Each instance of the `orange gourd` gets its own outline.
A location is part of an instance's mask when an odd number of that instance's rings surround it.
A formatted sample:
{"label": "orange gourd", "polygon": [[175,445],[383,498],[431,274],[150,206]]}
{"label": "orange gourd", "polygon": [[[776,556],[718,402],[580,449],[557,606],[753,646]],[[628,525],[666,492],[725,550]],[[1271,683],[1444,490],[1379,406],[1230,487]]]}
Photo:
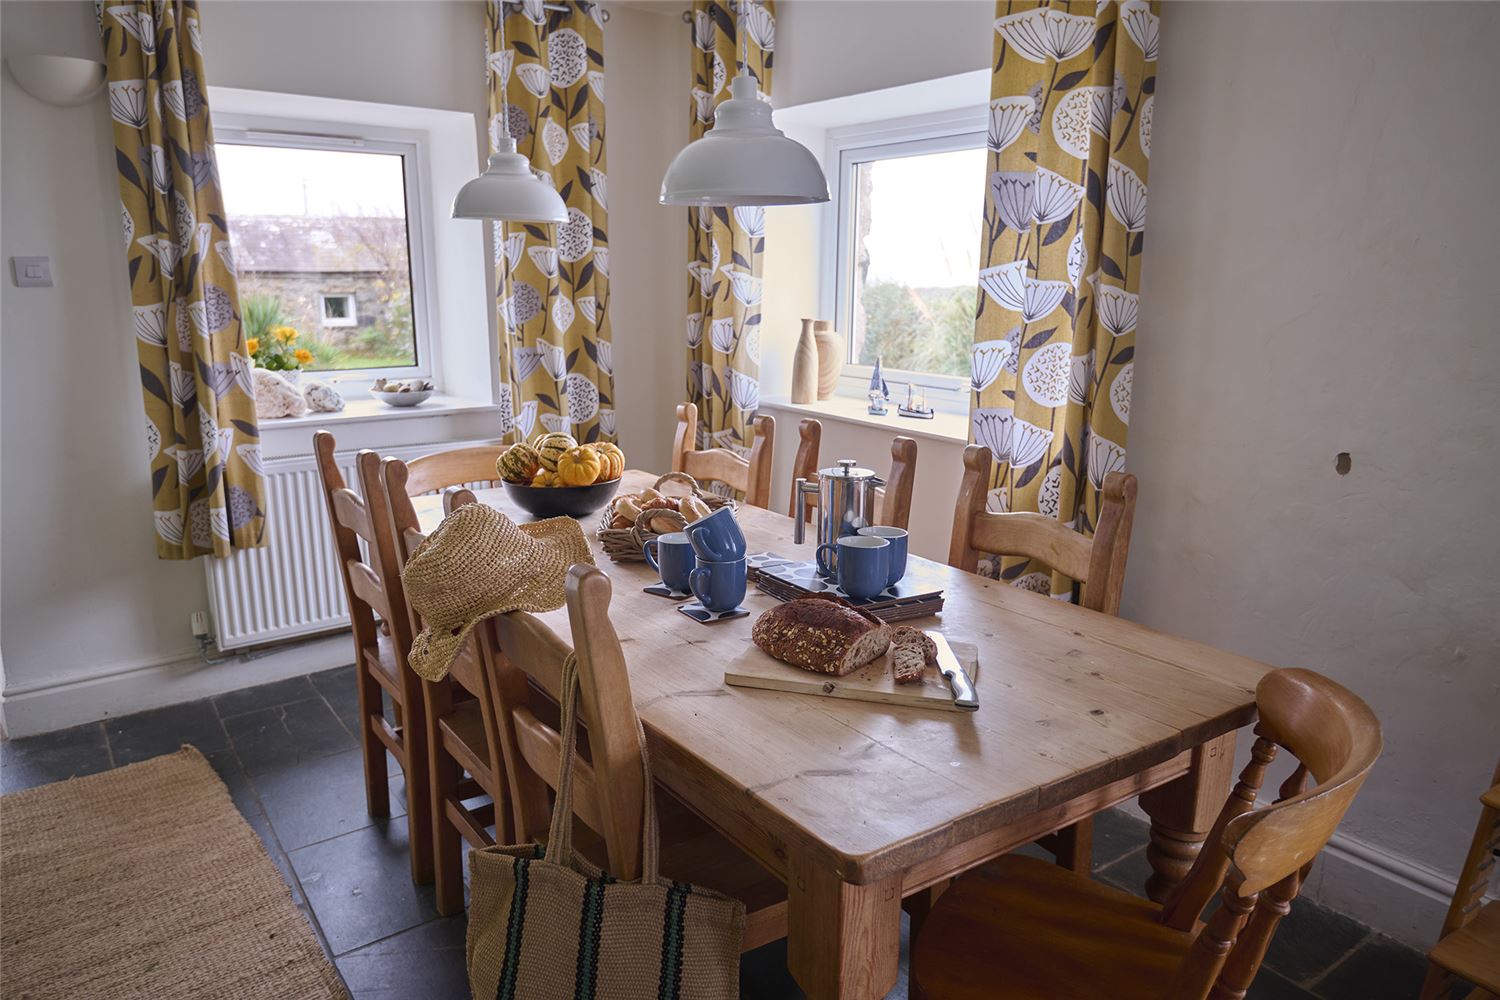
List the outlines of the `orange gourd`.
{"label": "orange gourd", "polygon": [[623,475],[624,467],[624,456],[622,451],[615,445],[611,443],[597,443],[591,446],[601,460],[601,470],[596,481],[601,482],[618,479]]}
{"label": "orange gourd", "polygon": [[601,457],[593,448],[575,447],[568,450],[558,457],[556,464],[556,477],[559,485],[572,487],[592,485],[599,477],[601,468]]}

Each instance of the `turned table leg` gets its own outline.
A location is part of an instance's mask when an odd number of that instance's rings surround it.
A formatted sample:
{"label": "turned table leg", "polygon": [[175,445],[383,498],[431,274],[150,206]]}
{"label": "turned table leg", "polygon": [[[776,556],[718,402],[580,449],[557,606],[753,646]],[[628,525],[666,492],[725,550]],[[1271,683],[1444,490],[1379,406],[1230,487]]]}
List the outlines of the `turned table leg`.
{"label": "turned table leg", "polygon": [[1236,733],[1231,732],[1201,745],[1193,750],[1189,772],[1180,778],[1140,796],[1140,805],[1151,817],[1150,837],[1146,854],[1153,873],[1147,880],[1146,889],[1149,898],[1159,903],[1187,875],[1227,797],[1233,770]]}
{"label": "turned table leg", "polygon": [[803,865],[793,858],[788,886],[788,969],[811,1000],[877,1000],[887,994],[897,981],[900,949],[901,875],[861,886],[842,881],[831,869]]}

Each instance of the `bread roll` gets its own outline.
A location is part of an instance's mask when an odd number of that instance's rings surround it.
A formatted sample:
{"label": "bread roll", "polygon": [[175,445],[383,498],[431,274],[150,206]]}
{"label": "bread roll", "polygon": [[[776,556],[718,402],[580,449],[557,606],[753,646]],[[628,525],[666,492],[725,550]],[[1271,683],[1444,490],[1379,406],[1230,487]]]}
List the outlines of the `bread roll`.
{"label": "bread roll", "polygon": [[763,650],[776,659],[813,672],[842,676],[880,657],[889,646],[889,629],[876,619],[855,609],[841,598],[815,595],[787,602],[762,614],[752,627],[752,640]]}

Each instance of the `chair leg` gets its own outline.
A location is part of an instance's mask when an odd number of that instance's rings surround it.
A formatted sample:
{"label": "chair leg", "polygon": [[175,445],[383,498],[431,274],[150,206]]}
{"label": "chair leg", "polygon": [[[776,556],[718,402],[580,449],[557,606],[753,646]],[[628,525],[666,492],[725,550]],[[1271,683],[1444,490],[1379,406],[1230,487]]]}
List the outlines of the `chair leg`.
{"label": "chair leg", "polygon": [[[1426,975],[1419,996],[1420,1000],[1439,1000],[1449,996],[1453,983],[1453,979],[1450,973],[1429,960]],[[1483,992],[1478,995],[1483,996]]]}
{"label": "chair leg", "polygon": [[1054,851],[1058,865],[1084,877],[1090,877],[1092,869],[1092,844],[1093,822],[1091,817],[1080,821],[1056,833]]}
{"label": "chair leg", "polygon": [[456,762],[439,746],[435,750],[430,769],[432,777],[430,793],[433,867],[436,909],[441,916],[451,916],[463,912],[463,846],[460,832],[447,818],[445,806],[448,801],[455,800],[461,772]]}
{"label": "chair leg", "polygon": [[374,728],[382,717],[383,704],[381,688],[364,664],[360,663],[357,667],[358,700],[361,729],[360,735],[363,757],[368,813],[371,817],[381,818],[390,816],[389,791],[385,747],[374,734]]}
{"label": "chair leg", "polygon": [[434,831],[431,786],[431,772],[424,711],[421,706],[414,706],[403,714],[409,723],[402,731],[402,742],[406,753],[405,770],[409,847],[413,883],[421,885],[431,883],[434,878]]}

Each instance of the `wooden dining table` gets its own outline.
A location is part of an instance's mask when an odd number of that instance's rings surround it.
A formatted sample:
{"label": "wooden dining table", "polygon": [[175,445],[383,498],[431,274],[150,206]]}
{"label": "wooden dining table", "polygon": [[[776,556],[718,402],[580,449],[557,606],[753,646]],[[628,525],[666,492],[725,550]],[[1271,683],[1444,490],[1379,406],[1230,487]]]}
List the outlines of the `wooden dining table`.
{"label": "wooden dining table", "polygon": [[[724,667],[749,649],[752,622],[776,600],[751,588],[744,603],[750,615],[705,625],[676,612],[673,601],[642,592],[658,579],[643,562],[610,563],[594,538],[595,520],[583,519],[596,561],[613,580],[611,619],[619,635],[657,780],[786,884],[788,889],[788,968],[814,1000],[870,1000],[885,996],[897,979],[902,900],[910,896],[918,910],[956,874],[1137,795],[1151,819],[1148,893],[1158,900],[1186,874],[1227,794],[1237,730],[1255,721],[1254,688],[1268,665],[949,567],[938,568],[946,601],[940,615],[914,623],[979,648],[978,712],[962,713],[727,686]],[[794,545],[791,517],[741,504],[737,513],[752,551],[810,560],[813,544]],[[519,520],[528,519],[501,489],[476,490],[477,498]],[[442,520],[441,498],[416,498],[425,532]],[[630,469],[620,488],[630,492],[654,484],[655,475]],[[539,616],[561,637],[569,634],[565,609]]]}

